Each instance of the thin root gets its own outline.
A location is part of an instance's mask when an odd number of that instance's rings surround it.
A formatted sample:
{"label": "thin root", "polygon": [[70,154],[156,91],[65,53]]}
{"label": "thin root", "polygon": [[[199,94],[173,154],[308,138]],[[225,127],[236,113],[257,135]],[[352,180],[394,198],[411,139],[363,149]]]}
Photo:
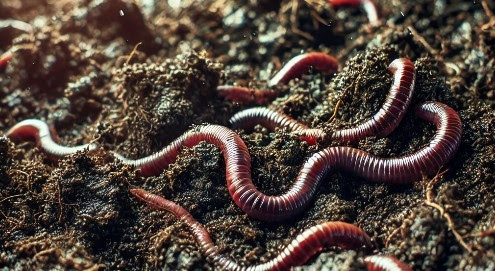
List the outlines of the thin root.
{"label": "thin root", "polygon": [[388,248],[391,240],[392,240],[392,238],[400,232],[403,239],[405,238],[407,227],[411,225],[413,222],[413,221],[417,214],[414,210],[413,212],[410,213],[408,217],[405,218],[402,222],[401,226],[393,230],[393,231],[387,238],[385,242],[385,247]]}
{"label": "thin root", "polygon": [[60,183],[58,179],[57,182],[57,186],[58,202],[60,210],[58,222],[61,223],[62,221],[63,209],[63,205],[61,199],[61,192]]}
{"label": "thin root", "polygon": [[419,42],[428,50],[431,55],[436,56],[438,55],[438,50],[434,49],[426,40],[426,39],[421,36],[413,26],[408,26],[408,29],[414,37]]}
{"label": "thin root", "polygon": [[440,212],[441,216],[447,220],[448,227],[449,227],[457,240],[469,253],[472,253],[472,247],[465,242],[463,238],[456,229],[455,225],[452,218],[449,213],[446,212],[444,208],[440,205],[434,202],[435,195],[434,194],[434,187],[438,182],[446,171],[446,170],[442,172],[438,172],[434,178],[427,184],[425,193],[426,197],[425,204],[436,209]]}
{"label": "thin root", "polygon": [[136,44],[131,52],[128,57],[125,63],[125,66],[127,66],[130,62],[132,58],[136,53],[138,48],[142,43],[143,42],[140,42]]}
{"label": "thin root", "polygon": [[491,229],[475,233],[469,234],[468,237],[484,237],[492,235],[495,235],[495,228],[493,228]]}

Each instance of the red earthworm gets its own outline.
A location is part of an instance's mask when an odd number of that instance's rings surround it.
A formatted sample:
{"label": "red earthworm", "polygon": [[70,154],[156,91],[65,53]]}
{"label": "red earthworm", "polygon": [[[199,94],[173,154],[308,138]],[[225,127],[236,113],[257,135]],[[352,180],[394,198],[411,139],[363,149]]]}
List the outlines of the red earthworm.
{"label": "red earthworm", "polygon": [[251,129],[258,124],[267,128],[273,131],[277,128],[282,127],[286,128],[292,132],[296,133],[301,137],[299,138],[311,145],[315,144],[320,140],[326,139],[326,133],[321,129],[312,129],[284,114],[272,110],[268,108],[260,107],[255,107],[244,110],[237,113],[229,120],[230,124],[235,128],[241,128],[247,130]]}
{"label": "red earthworm", "polygon": [[366,13],[369,21],[371,25],[377,25],[379,22],[379,16],[378,7],[375,1],[373,0],[329,0],[328,3],[335,7],[348,5],[353,6],[362,6]]}
{"label": "red earthworm", "polygon": [[0,56],[0,69],[6,66],[10,61],[13,57],[13,53],[10,51],[8,51],[6,52]]}
{"label": "red earthworm", "polygon": [[196,241],[202,253],[215,264],[224,270],[288,270],[290,267],[302,265],[315,254],[322,250],[327,246],[338,246],[347,249],[357,249],[364,246],[371,247],[371,241],[367,234],[361,229],[351,224],[340,222],[327,222],[312,227],[297,236],[279,255],[268,262],[253,266],[241,266],[236,262],[221,254],[211,239],[208,232],[199,222],[194,219],[188,211],[173,202],[141,189],[130,189],[130,193],[140,200],[144,202],[149,206],[153,208],[166,211],[171,213],[188,226]]}
{"label": "red earthworm", "polygon": [[338,62],[336,58],[325,53],[317,52],[311,52],[309,53],[305,53],[297,56],[288,61],[278,73],[269,81],[268,85],[272,87],[281,83],[286,84],[292,79],[296,78],[309,71],[313,69],[327,73],[335,73],[338,69]]}
{"label": "red earthworm", "polygon": [[252,178],[250,176],[251,159],[246,146],[242,139],[233,131],[225,127],[217,125],[205,125],[195,129],[190,130],[175,140],[162,150],[151,155],[137,160],[128,159],[117,153],[113,152],[115,158],[126,164],[132,165],[139,168],[140,174],[144,176],[151,176],[160,174],[167,166],[175,161],[181,150],[184,146],[190,148],[204,141],[215,145],[221,149],[224,155],[226,166],[227,181],[229,185],[232,181],[236,181],[241,176]]}
{"label": "red earthworm", "polygon": [[327,135],[322,129],[310,129],[306,126],[296,121],[284,114],[276,112],[266,108],[252,108],[237,113],[229,120],[232,126],[246,129],[250,129],[258,123],[272,130],[278,127],[287,127],[288,129],[301,135],[301,139],[305,140],[310,144],[315,144],[317,140],[325,140],[327,139],[342,142],[356,142],[368,136],[376,135],[384,138],[398,126],[409,106],[414,90],[416,75],[414,64],[408,59],[404,58],[400,58],[393,61],[388,68],[390,72],[394,74],[394,81],[383,105],[381,109],[368,120],[354,128],[345,129],[334,131],[331,135]]}
{"label": "red earthworm", "polygon": [[393,256],[381,255],[372,255],[374,256],[369,256],[364,259],[364,263],[366,264],[368,271],[412,271],[412,268],[408,265],[402,262]]}
{"label": "red earthworm", "polygon": [[[297,78],[312,69],[315,69],[327,73],[335,73],[338,69],[338,61],[333,57],[327,54],[319,52],[311,52],[298,55],[289,60],[275,76],[269,81],[268,86],[273,87],[281,83],[283,84],[287,83],[292,79]],[[230,100],[241,103],[247,103],[266,104],[275,98],[277,93],[273,90],[260,90],[258,89],[226,85],[224,86],[220,86],[216,89],[220,92],[220,95]]]}
{"label": "red earthworm", "polygon": [[278,221],[293,217],[304,210],[316,193],[321,180],[329,170],[340,169],[353,173],[368,180],[392,183],[403,183],[421,180],[424,175],[435,173],[453,157],[459,145],[461,134],[461,122],[456,112],[446,105],[436,102],[427,102],[417,107],[416,114],[421,118],[434,123],[438,127],[434,139],[426,146],[414,153],[397,158],[378,158],[366,152],[350,147],[331,147],[314,154],[307,160],[293,184],[284,194],[277,196],[266,195],[257,189],[252,182],[250,156],[246,146],[240,137],[234,132],[222,126],[212,125],[203,126],[196,130],[189,131],[160,151],[147,157],[136,160],[127,159],[118,154],[114,155],[124,163],[139,167],[142,174],[146,176],[159,174],[165,167],[174,162],[183,146],[191,147],[202,141],[206,141],[215,145],[221,149],[225,159],[227,186],[230,194],[235,203],[250,216],[257,219],[268,221]]}
{"label": "red earthworm", "polygon": [[261,104],[265,104],[271,101],[275,98],[277,94],[275,90],[270,89],[262,90],[255,88],[250,88],[238,86],[226,85],[221,85],[217,87],[217,91],[219,91],[219,95],[227,99],[235,102],[244,104],[251,103]]}
{"label": "red earthworm", "polygon": [[14,141],[19,141],[29,139],[35,139],[39,147],[40,147],[47,153],[56,157],[60,157],[73,154],[79,151],[87,150],[92,151],[97,150],[98,145],[93,143],[72,147],[67,147],[57,144],[53,139],[56,135],[53,130],[51,130],[47,124],[43,121],[35,119],[28,119],[20,122],[7,131],[6,136]]}

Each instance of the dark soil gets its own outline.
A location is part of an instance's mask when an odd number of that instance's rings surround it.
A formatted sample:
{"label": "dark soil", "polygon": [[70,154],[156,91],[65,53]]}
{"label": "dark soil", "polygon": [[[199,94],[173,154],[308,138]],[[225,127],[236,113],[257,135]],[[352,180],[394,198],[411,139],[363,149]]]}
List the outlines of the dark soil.
{"label": "dark soil", "polygon": [[[272,0],[230,1],[183,1],[180,9],[172,9],[166,1],[96,0],[1,0],[0,19],[18,19],[32,24],[36,30],[31,34],[8,27],[0,28],[0,54],[15,47],[15,57],[0,73],[0,130],[4,132],[18,121],[29,118],[43,119],[57,128],[61,145],[76,145],[94,140],[103,146],[96,154],[81,153],[58,160],[48,157],[31,142],[15,144],[5,139],[0,139],[0,268],[20,270],[50,269],[199,270],[215,268],[200,252],[189,231],[170,214],[152,210],[132,197],[127,190],[131,185],[143,187],[181,205],[206,226],[221,251],[244,265],[261,263],[273,257],[299,233],[311,226],[325,221],[342,220],[362,227],[376,242],[375,252],[351,251],[329,248],[309,261],[307,269],[346,270],[364,270],[361,256],[371,253],[392,253],[418,270],[495,270],[495,136],[495,18],[477,1],[404,1],[378,0],[384,24],[371,28],[362,9],[349,7],[333,9],[323,1]],[[375,113],[381,107],[392,81],[386,67],[396,57],[408,57],[416,62],[417,82],[413,105],[428,100],[444,102],[457,110],[463,122],[463,137],[460,149],[432,190],[434,202],[444,209],[444,213],[426,204],[427,185],[432,179],[410,185],[389,185],[373,183],[339,172],[329,174],[310,208],[303,215],[283,223],[265,223],[249,218],[233,203],[226,188],[224,160],[218,148],[205,143],[184,151],[180,158],[158,177],[142,178],[133,169],[115,162],[107,151],[114,150],[133,158],[142,157],[160,149],[193,126],[204,123],[228,125],[228,120],[236,111],[252,106],[235,104],[217,96],[216,85],[226,83],[263,87],[281,64],[303,51],[323,51],[339,57],[342,69],[336,76],[311,73],[280,88],[280,95],[270,106],[314,127],[330,129],[353,126]],[[249,148],[255,184],[267,194],[278,194],[288,189],[307,157],[329,144],[310,147],[285,131],[271,133],[258,126],[253,133],[239,132]],[[395,157],[413,152],[428,143],[434,133],[434,126],[419,120],[410,109],[399,127],[388,138],[367,138],[354,146],[382,157]],[[328,122],[340,97],[343,102],[334,121]],[[495,2],[486,0],[485,6],[495,12]],[[297,34],[294,28],[310,35],[312,40]],[[454,229],[462,236],[465,246],[453,234]],[[137,52],[129,57],[135,45],[140,42]]]}

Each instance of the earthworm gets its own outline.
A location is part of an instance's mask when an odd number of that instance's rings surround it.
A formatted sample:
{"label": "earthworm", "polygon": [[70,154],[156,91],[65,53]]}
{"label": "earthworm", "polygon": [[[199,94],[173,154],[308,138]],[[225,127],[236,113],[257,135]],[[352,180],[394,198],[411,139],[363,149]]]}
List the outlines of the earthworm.
{"label": "earthworm", "polygon": [[4,20],[0,20],[0,28],[5,28],[10,27],[24,32],[31,33],[33,32],[33,28],[31,24],[18,20],[10,19],[6,19]]}
{"label": "earthworm", "polygon": [[[128,159],[117,153],[113,152],[115,158],[126,164],[132,165],[139,168],[140,174],[144,176],[152,176],[160,174],[167,166],[175,161],[181,150],[184,146],[190,148],[204,141],[215,145],[221,149],[223,153],[226,165],[227,182],[230,187],[232,182],[238,182],[240,178],[248,178],[251,183],[250,169],[251,165],[250,163],[251,159],[246,146],[242,139],[233,131],[225,127],[217,125],[203,125],[196,129],[190,130],[175,140],[166,147],[159,151],[149,156],[136,160]],[[234,188],[232,186],[232,193]]]}
{"label": "earthworm", "polygon": [[[338,69],[338,61],[333,57],[325,53],[317,52],[311,52],[298,55],[289,60],[275,76],[269,81],[268,86],[273,87],[281,83],[283,84],[287,83],[292,79],[297,78],[312,69],[315,69],[327,73],[335,73]],[[277,93],[276,91],[271,89],[267,90],[260,90],[255,88],[251,88],[227,85],[218,86],[219,95],[238,103],[247,103],[266,104],[275,98]]]}
{"label": "earthworm", "polygon": [[1,68],[5,67],[8,63],[13,57],[13,53],[10,51],[8,51],[6,52],[0,56],[0,68]]}
{"label": "earthworm", "polygon": [[412,268],[408,265],[402,262],[395,257],[391,256],[383,255],[372,255],[374,256],[369,256],[364,259],[364,263],[366,264],[368,271],[412,271]]}
{"label": "earthworm", "polygon": [[371,25],[377,25],[379,22],[379,16],[378,7],[375,1],[373,0],[329,0],[328,2],[333,6],[335,7],[348,5],[353,6],[362,6],[366,13],[369,21]]}
{"label": "earthworm", "polygon": [[47,153],[56,157],[60,157],[73,154],[79,151],[87,150],[89,151],[93,151],[97,149],[98,145],[93,143],[72,147],[67,147],[57,144],[53,139],[56,135],[45,122],[37,119],[27,119],[18,123],[8,130],[6,134],[7,137],[14,141],[19,141],[29,139],[35,139],[39,147],[40,147]]}
{"label": "earthworm", "polygon": [[192,216],[189,212],[180,206],[173,202],[141,189],[130,189],[130,193],[140,200],[144,202],[149,206],[153,208],[166,211],[171,213],[188,226],[196,241],[201,251],[206,257],[223,270],[287,270],[291,267],[304,264],[307,260],[327,246],[338,246],[347,249],[357,249],[364,246],[371,247],[371,241],[367,234],[361,229],[351,224],[343,222],[327,222],[311,227],[300,234],[276,257],[265,263],[253,266],[242,266],[224,255],[220,254],[218,247],[213,243],[207,230],[197,221]]}
{"label": "earthworm", "polygon": [[338,62],[336,58],[325,53],[317,52],[311,52],[298,55],[289,60],[275,76],[269,81],[268,85],[272,87],[281,83],[284,84],[289,82],[290,80],[298,77],[312,69],[315,69],[327,73],[335,73],[338,69]]}
{"label": "earthworm", "polygon": [[237,128],[250,129],[258,123],[272,130],[278,127],[286,127],[291,131],[295,132],[300,135],[302,139],[313,145],[317,140],[330,140],[342,142],[356,142],[368,136],[376,135],[381,137],[385,137],[395,129],[399,124],[408,108],[411,101],[414,90],[416,75],[414,64],[408,58],[400,58],[395,60],[389,65],[388,69],[394,76],[394,81],[383,105],[379,111],[369,119],[356,127],[334,131],[331,135],[327,135],[322,129],[310,129],[305,125],[296,121],[284,114],[265,108],[252,108],[236,113],[230,120],[231,125]]}
{"label": "earthworm", "polygon": [[196,130],[189,131],[160,151],[147,157],[136,160],[127,159],[118,154],[114,155],[124,163],[139,167],[141,174],[147,176],[159,174],[165,167],[174,162],[183,146],[191,147],[202,141],[206,141],[215,145],[221,149],[225,159],[227,186],[230,194],[235,203],[251,217],[266,221],[279,221],[290,218],[302,212],[307,206],[316,193],[321,180],[329,170],[341,169],[355,174],[368,180],[392,183],[403,183],[421,180],[424,175],[435,173],[453,157],[459,145],[461,134],[461,122],[456,112],[448,106],[438,102],[426,102],[416,107],[416,114],[421,118],[434,123],[437,127],[436,133],[429,145],[414,153],[397,158],[378,158],[366,152],[350,147],[330,147],[312,155],[303,166],[292,186],[284,194],[277,196],[266,195],[257,189],[252,182],[250,156],[246,146],[242,140],[236,133],[225,127],[214,125],[203,126]]}
{"label": "earthworm", "polygon": [[228,85],[221,85],[217,87],[217,91],[219,91],[219,95],[231,101],[244,104],[251,103],[261,104],[265,104],[271,101],[275,98],[277,94],[275,90],[270,89],[262,90],[255,88],[250,88],[238,86]]}
{"label": "earthworm", "polygon": [[231,126],[235,128],[241,128],[246,130],[250,130],[255,126],[259,124],[273,131],[277,128],[282,127],[286,128],[290,131],[298,134],[300,139],[307,142],[308,144],[313,145],[322,140],[326,139],[326,133],[321,129],[311,129],[302,123],[301,123],[282,113],[263,107],[256,107],[244,110],[237,113],[229,120]]}

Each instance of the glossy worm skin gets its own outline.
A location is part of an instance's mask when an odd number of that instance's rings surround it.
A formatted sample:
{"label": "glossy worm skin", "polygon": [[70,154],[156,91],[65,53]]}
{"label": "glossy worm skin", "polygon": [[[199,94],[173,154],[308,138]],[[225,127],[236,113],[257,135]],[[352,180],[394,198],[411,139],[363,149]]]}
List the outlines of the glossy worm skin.
{"label": "glossy worm skin", "polygon": [[29,119],[19,122],[6,132],[6,136],[14,141],[20,141],[32,139],[36,140],[39,147],[47,153],[56,157],[61,157],[73,154],[79,151],[85,151],[83,150],[93,151],[97,149],[98,145],[94,143],[71,147],[61,146],[55,142],[52,136],[56,136],[52,132],[47,124],[43,121],[35,119]]}
{"label": "glossy worm skin", "polygon": [[231,101],[243,104],[255,103],[258,104],[266,104],[276,98],[277,92],[271,89],[262,90],[255,88],[250,88],[238,86],[228,85],[221,85],[217,87],[219,95]]}
{"label": "glossy worm skin", "polygon": [[[312,69],[327,73],[335,73],[338,69],[338,61],[333,57],[327,54],[319,52],[309,52],[294,57],[285,64],[282,68],[268,83],[269,87],[273,87],[281,83],[286,84],[291,80],[299,77]],[[253,88],[242,87],[229,85],[223,85],[217,87],[220,96],[238,103],[248,103],[265,104],[273,100],[276,96],[277,92],[273,90],[261,90]]]}
{"label": "glossy worm skin", "polygon": [[141,175],[146,176],[152,176],[160,174],[167,166],[175,161],[182,148],[186,147],[190,148],[198,144],[203,141],[213,144],[222,150],[226,166],[227,184],[229,188],[229,192],[233,193],[237,183],[248,179],[251,183],[251,159],[247,147],[241,138],[233,131],[225,127],[217,125],[204,125],[188,131],[161,150],[149,156],[136,160],[128,159],[117,153],[113,153],[115,157],[123,163],[138,167]]}
{"label": "glossy worm skin", "polygon": [[225,127],[213,125],[202,126],[197,130],[189,131],[162,150],[150,156],[137,160],[130,160],[116,154],[116,157],[125,163],[140,167],[141,173],[146,176],[158,174],[167,166],[174,161],[183,146],[191,147],[202,141],[206,141],[215,145],[221,149],[226,165],[226,172],[227,186],[230,194],[236,204],[251,217],[266,221],[279,221],[291,218],[305,210],[317,191],[323,177],[331,170],[340,169],[354,174],[371,181],[394,183],[403,183],[421,180],[423,176],[435,173],[453,157],[459,145],[461,134],[461,122],[456,112],[451,108],[441,103],[435,102],[427,102],[417,107],[416,114],[421,118],[434,123],[437,127],[436,133],[431,143],[416,152],[399,158],[378,158],[366,152],[350,147],[330,147],[312,155],[303,166],[292,186],[283,195],[271,196],[264,194],[255,187],[252,181],[250,158],[246,145],[238,135]]}
{"label": "glossy worm skin", "polygon": [[237,113],[228,121],[233,128],[238,128],[246,130],[250,130],[257,125],[260,125],[265,127],[272,131],[276,130],[278,128],[286,128],[290,131],[298,134],[300,139],[307,142],[308,144],[313,145],[320,141],[327,140],[326,133],[321,129],[311,129],[307,126],[293,119],[287,115],[264,107],[256,107],[244,110]]}
{"label": "glossy worm skin", "polygon": [[32,25],[28,23],[18,20],[10,19],[6,19],[4,20],[0,20],[0,28],[8,28],[8,27],[16,29],[24,32],[31,33],[34,31]]}
{"label": "glossy worm skin", "polygon": [[8,63],[9,62],[10,62],[13,57],[13,53],[9,51],[6,52],[0,56],[0,68],[1,68],[5,67]]}
{"label": "glossy worm skin", "polygon": [[412,268],[408,265],[400,261],[394,256],[380,255],[372,255],[374,256],[369,256],[364,259],[364,263],[366,264],[368,271],[412,271]]}
{"label": "glossy worm skin", "polygon": [[379,16],[378,7],[375,1],[373,0],[331,0],[327,1],[333,6],[336,7],[349,5],[350,6],[362,6],[366,13],[370,24],[375,25],[379,24]]}
{"label": "glossy worm skin", "polygon": [[185,209],[171,201],[165,199],[157,195],[148,192],[142,189],[130,189],[130,193],[153,208],[170,212],[189,227],[202,253],[223,270],[287,270],[291,267],[301,265],[308,261],[311,257],[326,247],[333,246],[338,246],[347,249],[357,249],[364,246],[371,247],[371,241],[367,234],[362,230],[354,225],[342,222],[328,222],[314,226],[306,230],[295,238],[278,256],[265,263],[253,266],[242,266],[225,256],[220,254],[219,250],[212,241],[207,230],[197,221]]}
{"label": "glossy worm skin", "polygon": [[338,130],[328,136],[322,129],[311,129],[286,115],[266,108],[252,108],[236,113],[230,120],[230,124],[236,128],[250,129],[257,124],[263,125],[272,130],[278,127],[286,127],[291,131],[295,132],[301,135],[301,139],[306,141],[310,144],[314,144],[319,140],[329,140],[343,142],[356,142],[368,136],[374,135],[384,137],[391,133],[399,124],[406,112],[410,104],[414,90],[416,75],[414,64],[408,58],[400,58],[395,60],[389,65],[388,69],[394,76],[394,81],[391,87],[384,103],[380,110],[368,120],[354,128]]}
{"label": "glossy worm skin", "polygon": [[333,73],[337,72],[338,68],[338,62],[336,58],[327,54],[319,52],[312,52],[308,53],[305,53],[297,56],[288,61],[278,73],[269,81],[268,85],[272,87],[281,83],[286,84],[292,79],[299,77],[304,74],[313,69],[327,73]]}

